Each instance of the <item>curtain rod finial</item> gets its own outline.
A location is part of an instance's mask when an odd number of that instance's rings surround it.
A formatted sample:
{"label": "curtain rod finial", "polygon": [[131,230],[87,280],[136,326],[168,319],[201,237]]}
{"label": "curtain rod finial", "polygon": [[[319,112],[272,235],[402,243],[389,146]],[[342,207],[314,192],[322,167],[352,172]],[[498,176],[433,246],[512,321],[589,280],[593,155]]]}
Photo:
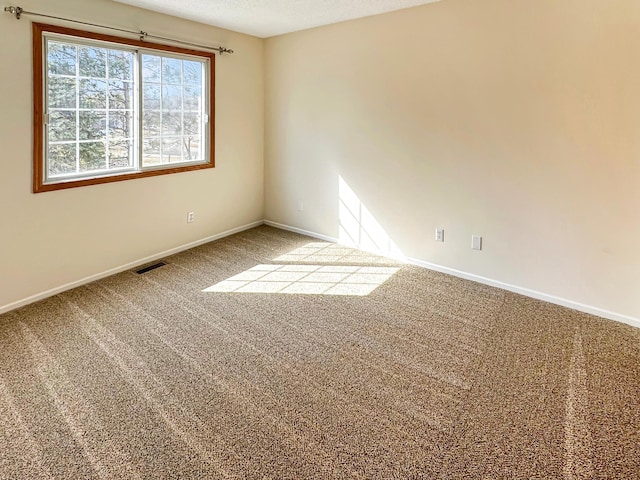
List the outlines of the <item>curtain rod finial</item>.
{"label": "curtain rod finial", "polygon": [[4,7],[4,11],[9,13],[13,15],[19,20],[23,11],[22,7],[6,6],[8,7]]}

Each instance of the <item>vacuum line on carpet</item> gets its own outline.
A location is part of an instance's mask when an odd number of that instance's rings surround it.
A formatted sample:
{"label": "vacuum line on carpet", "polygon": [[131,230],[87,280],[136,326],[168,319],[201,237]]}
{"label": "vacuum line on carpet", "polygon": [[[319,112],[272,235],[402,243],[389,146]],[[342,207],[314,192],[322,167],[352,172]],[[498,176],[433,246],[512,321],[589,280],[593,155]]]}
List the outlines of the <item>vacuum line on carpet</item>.
{"label": "vacuum line on carpet", "polygon": [[565,425],[565,457],[564,474],[565,480],[578,480],[595,478],[591,457],[592,453],[591,434],[589,429],[588,410],[587,383],[586,361],[583,351],[581,335],[577,331],[574,336],[573,349],[569,373],[569,384],[566,404]]}

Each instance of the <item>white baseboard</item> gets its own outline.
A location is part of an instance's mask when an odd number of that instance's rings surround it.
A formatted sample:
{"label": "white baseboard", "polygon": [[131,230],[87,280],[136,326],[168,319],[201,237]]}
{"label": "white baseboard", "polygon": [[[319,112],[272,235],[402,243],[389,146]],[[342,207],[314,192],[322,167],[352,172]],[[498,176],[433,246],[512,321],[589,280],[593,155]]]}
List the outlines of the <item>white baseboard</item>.
{"label": "white baseboard", "polygon": [[[277,228],[297,233],[332,243],[343,244],[358,248],[355,244],[342,242],[337,238],[267,220],[254,222],[208,237],[155,254],[55,288],[0,307],[0,314],[7,312],[66,291],[92,282],[160,259],[198,246],[225,237],[265,224]],[[447,267],[408,257],[398,257],[383,251],[375,250],[371,252],[443,273],[499,288],[526,296],[623,323],[640,328],[640,319],[592,306],[514,285]]]}
{"label": "white baseboard", "polygon": [[640,328],[640,319],[638,319],[574,301],[566,299],[545,293],[514,285],[477,275],[412,258],[407,258],[407,261],[412,264],[458,277],[466,279],[512,292],[572,309],[597,316],[627,324],[635,327]]}
{"label": "white baseboard", "polygon": [[270,226],[280,229],[289,231],[312,237],[318,239],[333,243],[340,243],[340,241],[336,238],[310,231],[287,225],[274,222],[266,219],[263,223]]}
{"label": "white baseboard", "polygon": [[[498,288],[579,311],[623,323],[640,329],[640,319],[599,308],[530,289],[514,285],[447,267],[408,257],[401,257],[390,255],[386,252],[377,250],[371,252],[406,262],[414,265]],[[333,243],[342,244],[358,247],[350,243],[342,242],[337,238],[267,220],[265,220],[264,224],[301,234]]]}
{"label": "white baseboard", "polygon": [[86,277],[81,279],[37,294],[26,298],[0,307],[0,314],[7,312],[66,291],[95,281],[160,259],[204,244],[222,238],[262,225],[264,221],[257,221],[233,229],[186,244],[119,266],[97,274]]}

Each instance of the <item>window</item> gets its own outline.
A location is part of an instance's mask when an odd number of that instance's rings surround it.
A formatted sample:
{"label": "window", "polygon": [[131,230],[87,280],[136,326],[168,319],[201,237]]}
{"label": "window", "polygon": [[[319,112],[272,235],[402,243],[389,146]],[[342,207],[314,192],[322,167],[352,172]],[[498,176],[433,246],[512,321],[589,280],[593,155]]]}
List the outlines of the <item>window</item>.
{"label": "window", "polygon": [[34,192],[39,192],[214,167],[214,54],[48,25],[34,23]]}

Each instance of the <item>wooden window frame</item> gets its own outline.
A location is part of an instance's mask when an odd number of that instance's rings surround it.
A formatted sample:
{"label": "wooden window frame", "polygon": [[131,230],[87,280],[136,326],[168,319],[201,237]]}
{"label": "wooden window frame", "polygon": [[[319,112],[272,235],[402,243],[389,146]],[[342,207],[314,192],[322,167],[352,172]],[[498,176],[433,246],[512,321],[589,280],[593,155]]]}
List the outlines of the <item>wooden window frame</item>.
{"label": "wooden window frame", "polygon": [[[33,193],[38,193],[106,183],[213,168],[215,167],[215,53],[155,43],[58,26],[33,22],[32,28],[33,42]],[[171,166],[118,174],[117,173],[87,178],[74,179],[45,183],[45,107],[44,87],[45,83],[44,39],[47,33],[66,35],[79,39],[83,38],[142,48],[146,50],[201,57],[209,59],[208,86],[209,105],[208,114],[208,156],[205,163],[179,166]]]}

